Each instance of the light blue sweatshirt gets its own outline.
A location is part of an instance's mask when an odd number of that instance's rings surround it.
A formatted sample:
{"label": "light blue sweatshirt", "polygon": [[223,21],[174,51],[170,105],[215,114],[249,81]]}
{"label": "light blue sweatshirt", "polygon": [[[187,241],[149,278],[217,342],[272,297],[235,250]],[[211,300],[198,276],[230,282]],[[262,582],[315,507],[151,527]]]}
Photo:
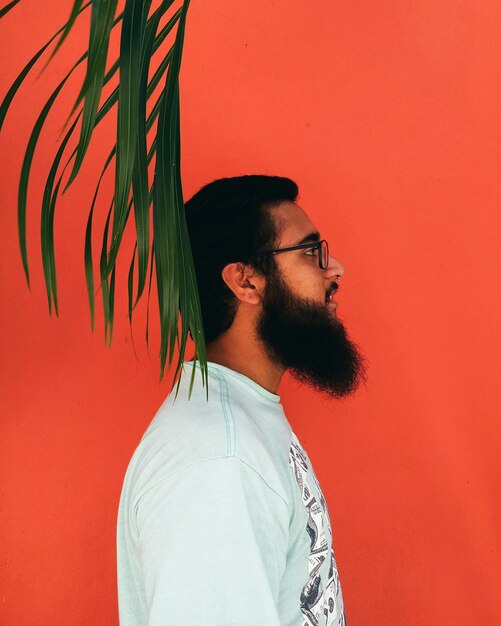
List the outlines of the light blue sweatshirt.
{"label": "light blue sweatshirt", "polygon": [[128,466],[120,499],[117,528],[118,588],[120,626],[345,626],[343,600],[332,545],[331,529],[326,503],[307,455],[288,423],[279,398],[246,376],[219,364],[208,362],[209,401],[198,370],[191,398],[187,394],[194,363],[185,361],[177,400],[171,392],[146,430]]}

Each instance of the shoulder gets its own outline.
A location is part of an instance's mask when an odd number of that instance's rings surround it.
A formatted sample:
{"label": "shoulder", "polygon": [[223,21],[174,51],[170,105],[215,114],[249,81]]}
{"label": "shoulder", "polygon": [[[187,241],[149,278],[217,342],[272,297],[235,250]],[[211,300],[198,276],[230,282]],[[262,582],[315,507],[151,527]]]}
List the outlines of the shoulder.
{"label": "shoulder", "polygon": [[284,500],[289,501],[289,454],[291,431],[280,405],[269,407],[259,403],[251,396],[215,377],[209,377],[209,399],[207,400],[205,388],[198,384],[189,400],[186,387],[181,387],[177,399],[172,391],[158,411],[143,436],[129,464],[123,487],[129,494],[132,502],[136,502],[155,485],[188,468],[193,472],[197,466],[201,469],[210,467],[212,461],[228,457],[237,459],[262,479],[267,486]]}
{"label": "shoulder", "polygon": [[217,388],[210,388],[209,402],[198,389],[189,400],[182,392],[176,397],[172,391],[162,404],[143,435],[130,461],[126,476],[126,482],[137,491],[141,492],[148,489],[152,481],[156,481],[161,477],[167,477],[185,467],[204,461],[225,456],[228,448],[228,436],[222,407]]}

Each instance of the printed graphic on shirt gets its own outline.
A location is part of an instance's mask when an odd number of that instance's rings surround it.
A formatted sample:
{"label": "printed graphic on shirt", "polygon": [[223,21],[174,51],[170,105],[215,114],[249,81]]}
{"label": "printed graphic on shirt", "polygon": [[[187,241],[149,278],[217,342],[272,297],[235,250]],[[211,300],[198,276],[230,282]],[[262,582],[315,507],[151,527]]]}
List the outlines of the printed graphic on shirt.
{"label": "printed graphic on shirt", "polygon": [[[301,493],[303,502],[308,514],[306,530],[310,538],[310,554],[308,564],[309,577],[303,588],[300,598],[300,605],[304,618],[302,626],[347,626],[339,577],[333,549],[330,544],[332,535],[329,516],[325,499],[315,474],[309,468],[305,451],[293,432],[289,457],[289,462]],[[327,581],[322,580],[321,569],[326,559],[330,560]],[[319,503],[312,493],[311,486],[312,482],[316,487],[320,496]]]}

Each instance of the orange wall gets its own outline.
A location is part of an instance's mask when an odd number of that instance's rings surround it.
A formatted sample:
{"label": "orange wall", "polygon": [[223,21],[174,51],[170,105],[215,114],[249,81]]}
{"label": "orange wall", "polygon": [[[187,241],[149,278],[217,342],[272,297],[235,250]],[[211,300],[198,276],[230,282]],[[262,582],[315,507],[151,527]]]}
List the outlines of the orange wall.
{"label": "orange wall", "polygon": [[[277,173],[298,180],[301,202],[346,267],[338,311],[370,361],[368,385],[353,398],[330,404],[286,377],[280,389],[289,419],[310,453],[328,500],[350,626],[466,625],[499,623],[499,527],[499,368],[496,357],[500,347],[501,45],[501,4],[496,0],[343,1],[193,0],[189,13],[182,76],[182,148],[184,185],[187,196],[213,178],[244,173]],[[50,117],[43,146],[37,151],[29,199],[29,247],[32,277],[31,294],[24,283],[16,234],[16,189],[23,151],[36,116],[68,60],[76,58],[87,37],[82,24],[43,77],[22,88],[2,135],[1,285],[1,375],[2,433],[0,439],[2,566],[0,621],[7,626],[116,625],[115,521],[122,479],[133,449],[168,390],[168,381],[158,383],[158,333],[154,330],[150,359],[144,343],[144,302],[133,327],[138,360],[131,346],[124,286],[131,248],[122,259],[113,348],[104,348],[100,306],[95,334],[90,331],[83,268],[84,229],[95,178],[114,138],[111,127],[101,129],[90,160],[59,206],[56,225],[60,318],[49,318],[43,289],[37,208],[61,123],[76,94],[78,80],[70,81],[58,114]],[[0,86],[3,93],[31,55],[67,16],[72,2],[24,0],[0,23],[4,65]],[[111,185],[106,181],[98,223],[103,224]]]}

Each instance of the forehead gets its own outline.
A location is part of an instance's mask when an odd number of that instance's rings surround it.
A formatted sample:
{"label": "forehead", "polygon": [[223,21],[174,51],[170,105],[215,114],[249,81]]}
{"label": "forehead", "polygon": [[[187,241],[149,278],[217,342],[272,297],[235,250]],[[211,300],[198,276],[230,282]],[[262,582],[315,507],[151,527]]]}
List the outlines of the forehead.
{"label": "forehead", "polygon": [[307,235],[317,230],[315,226],[306,213],[298,204],[290,201],[284,201],[277,205],[270,208],[270,213],[274,219],[277,231],[278,241],[281,247],[291,246],[302,240]]}

